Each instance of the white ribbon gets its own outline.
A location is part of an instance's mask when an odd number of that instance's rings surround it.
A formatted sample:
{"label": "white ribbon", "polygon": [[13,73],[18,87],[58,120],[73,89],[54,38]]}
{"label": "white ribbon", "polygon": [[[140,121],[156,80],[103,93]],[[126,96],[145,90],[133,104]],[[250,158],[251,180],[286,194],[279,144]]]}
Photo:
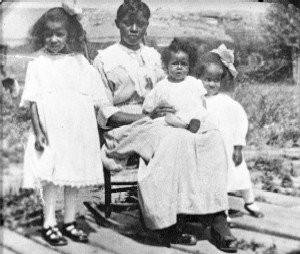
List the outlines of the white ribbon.
{"label": "white ribbon", "polygon": [[236,69],[233,64],[234,62],[234,51],[229,49],[223,44],[221,44],[217,49],[213,49],[211,52],[218,54],[222,63],[227,67],[229,71],[235,79],[238,74],[238,73]]}
{"label": "white ribbon", "polygon": [[62,2],[62,7],[68,14],[72,16],[76,16],[77,19],[80,20],[82,19],[82,15],[83,13],[82,8],[81,8],[73,3],[65,1]]}

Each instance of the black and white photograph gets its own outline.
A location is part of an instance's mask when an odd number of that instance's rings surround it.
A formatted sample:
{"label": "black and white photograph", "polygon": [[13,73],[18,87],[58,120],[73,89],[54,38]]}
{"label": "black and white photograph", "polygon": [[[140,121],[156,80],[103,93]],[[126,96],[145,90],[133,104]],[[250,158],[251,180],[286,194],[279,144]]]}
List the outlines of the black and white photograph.
{"label": "black and white photograph", "polygon": [[300,254],[300,1],[294,0],[107,0],[46,0],[38,1],[0,0],[0,69],[1,77],[0,100],[1,109],[0,162],[1,203],[0,252],[4,254],[178,254],[214,254],[229,253],[252,254]]}

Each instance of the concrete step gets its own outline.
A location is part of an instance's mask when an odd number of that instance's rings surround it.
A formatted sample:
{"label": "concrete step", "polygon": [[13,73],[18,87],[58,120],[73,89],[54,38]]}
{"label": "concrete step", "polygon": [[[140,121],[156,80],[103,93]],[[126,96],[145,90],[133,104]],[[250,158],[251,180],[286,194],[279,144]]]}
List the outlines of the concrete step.
{"label": "concrete step", "polygon": [[244,209],[244,203],[241,198],[233,197],[229,197],[230,208],[241,211],[246,212],[244,216],[233,218],[232,221],[239,228],[257,232],[265,234],[268,234],[289,239],[292,239],[300,241],[300,214],[298,209],[291,208],[287,208],[280,206],[271,204],[263,203],[258,203],[261,210],[264,213],[265,217],[259,219],[249,216]]}

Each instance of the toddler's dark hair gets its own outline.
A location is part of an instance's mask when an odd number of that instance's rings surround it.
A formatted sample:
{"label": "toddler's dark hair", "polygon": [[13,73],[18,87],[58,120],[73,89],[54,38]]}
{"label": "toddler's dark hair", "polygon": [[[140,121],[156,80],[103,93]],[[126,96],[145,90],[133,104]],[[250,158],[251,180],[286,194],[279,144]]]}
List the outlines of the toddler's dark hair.
{"label": "toddler's dark hair", "polygon": [[194,67],[196,66],[198,57],[197,48],[195,45],[184,39],[176,38],[174,38],[170,45],[162,51],[161,58],[164,66],[166,69],[168,65],[171,57],[171,52],[175,52],[176,53],[180,51],[184,52],[188,55],[189,59],[189,74],[193,73]]}
{"label": "toddler's dark hair", "polygon": [[151,14],[150,10],[147,4],[146,4],[140,0],[124,0],[124,3],[118,7],[116,21],[118,23],[127,15],[131,16],[135,16],[137,12],[142,11],[143,14],[146,19],[149,19]]}
{"label": "toddler's dark hair", "polygon": [[66,44],[67,49],[70,53],[74,52],[79,53],[84,53],[84,44],[86,39],[85,32],[81,24],[78,20],[75,15],[73,16],[69,14],[62,8],[57,7],[51,9],[44,14],[41,18],[39,18],[32,28],[30,34],[31,37],[30,40],[33,47],[33,50],[37,51],[44,47],[45,43],[45,37],[46,25],[48,21],[57,22],[65,22],[68,33],[67,46]]}
{"label": "toddler's dark hair", "polygon": [[208,67],[212,64],[213,64],[217,66],[222,70],[220,91],[228,91],[233,89],[234,87],[234,78],[227,68],[222,62],[220,59],[220,57],[217,53],[211,52],[207,52],[209,53],[204,54],[199,60],[195,68],[194,73],[195,77],[199,79],[204,75]]}

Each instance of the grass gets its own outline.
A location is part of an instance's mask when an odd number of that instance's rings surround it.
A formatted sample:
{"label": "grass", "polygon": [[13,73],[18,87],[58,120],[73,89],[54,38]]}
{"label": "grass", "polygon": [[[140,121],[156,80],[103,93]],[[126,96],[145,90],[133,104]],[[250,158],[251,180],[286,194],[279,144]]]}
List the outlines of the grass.
{"label": "grass", "polygon": [[300,87],[286,83],[272,83],[270,84],[243,84],[238,87],[235,97],[243,106],[248,116],[249,122],[249,127],[247,139],[248,145],[256,147],[270,146],[277,147],[286,147],[295,146],[299,142],[300,134],[300,115],[299,111]]}

